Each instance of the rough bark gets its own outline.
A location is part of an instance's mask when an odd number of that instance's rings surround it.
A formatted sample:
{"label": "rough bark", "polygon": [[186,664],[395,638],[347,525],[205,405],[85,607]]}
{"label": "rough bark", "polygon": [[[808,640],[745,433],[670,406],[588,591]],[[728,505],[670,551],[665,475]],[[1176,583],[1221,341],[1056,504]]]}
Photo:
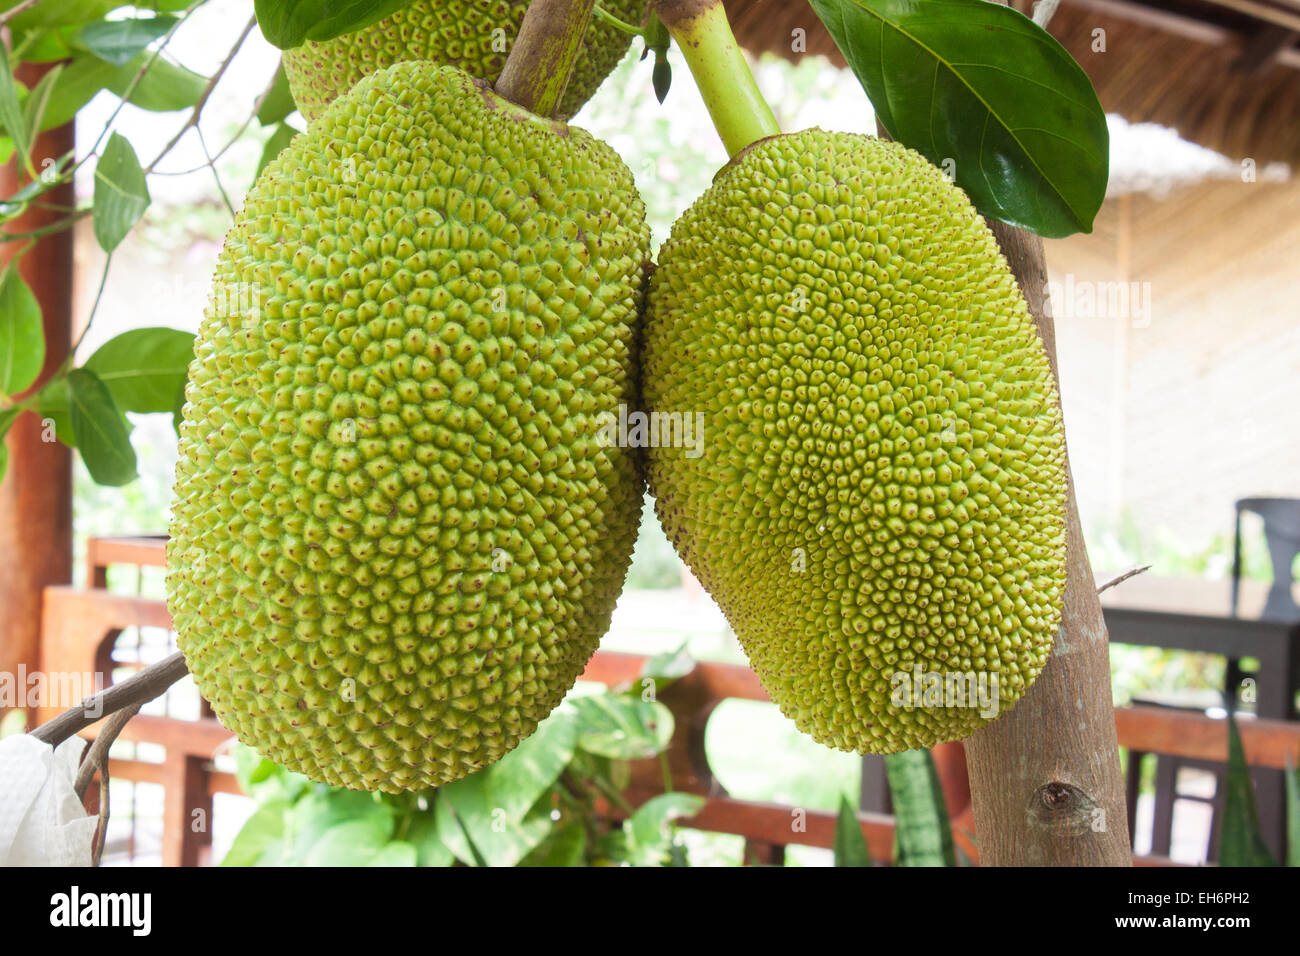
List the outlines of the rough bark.
{"label": "rough bark", "polygon": [[[1012,710],[965,741],[981,865],[1042,866],[1131,866],[1123,776],[1120,764],[1111,691],[1107,632],[1082,533],[1071,475],[1068,499],[1068,569],[1063,621],[1048,663],[1022,700]],[[991,227],[1023,291],[1056,373],[1057,365],[1053,322],[1044,312],[1047,277],[1041,238],[998,222]]]}

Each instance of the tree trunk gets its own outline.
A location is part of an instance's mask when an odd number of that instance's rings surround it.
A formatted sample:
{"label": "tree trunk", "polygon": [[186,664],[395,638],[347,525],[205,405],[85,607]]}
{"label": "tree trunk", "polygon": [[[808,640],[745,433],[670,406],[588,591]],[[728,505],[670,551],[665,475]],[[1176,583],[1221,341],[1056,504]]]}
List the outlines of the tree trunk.
{"label": "tree trunk", "polygon": [[[981,865],[1042,866],[1131,866],[1123,774],[1120,765],[1110,679],[1107,632],[1080,525],[1072,475],[1068,496],[1068,568],[1063,621],[1048,663],[1022,700],[1009,712],[965,741],[978,845]],[[1053,322],[1044,312],[1047,277],[1041,238],[999,222],[991,227],[1021,287],[1056,373],[1057,363]]]}
{"label": "tree trunk", "polygon": [[[33,410],[19,415],[7,435],[9,468],[0,486],[0,673],[11,674],[20,695],[26,684],[18,679],[21,670],[31,674],[38,668],[42,591],[46,585],[70,583],[72,572],[72,479],[70,450],[47,434],[38,415]],[[70,349],[73,275],[73,233],[69,230],[40,238],[21,260],[19,270],[42,308],[46,348],[45,362],[35,387],[39,387],[67,356]],[[32,153],[33,164],[39,172],[43,159],[61,156],[74,148],[74,128],[71,123],[37,136]],[[5,228],[10,232],[25,232],[47,226],[67,214],[61,211],[34,205]],[[0,191],[9,196],[27,180],[17,158],[0,170]],[[75,204],[72,184],[62,184],[44,195],[49,204],[70,209]],[[19,79],[31,88],[54,64],[22,64],[17,71]],[[21,249],[19,241],[0,245],[0,263],[7,265]],[[29,725],[35,718],[34,709],[28,710]]]}

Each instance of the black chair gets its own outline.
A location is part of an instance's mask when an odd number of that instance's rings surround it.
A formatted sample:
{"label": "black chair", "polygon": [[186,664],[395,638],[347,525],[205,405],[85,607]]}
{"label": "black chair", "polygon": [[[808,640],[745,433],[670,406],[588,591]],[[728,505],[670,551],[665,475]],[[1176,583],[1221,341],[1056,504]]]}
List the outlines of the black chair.
{"label": "black chair", "polygon": [[[1231,598],[1231,613],[1237,615],[1242,567],[1241,515],[1246,511],[1263,518],[1265,539],[1269,554],[1273,580],[1263,613],[1264,617],[1294,618],[1299,610],[1292,595],[1294,562],[1300,551],[1300,498],[1245,498],[1236,502]],[[1223,764],[1189,760],[1156,753],[1156,785],[1153,827],[1152,854],[1168,855],[1171,846],[1174,805],[1179,799],[1210,803],[1213,807],[1210,844],[1207,849],[1207,860],[1217,858],[1218,823],[1221,810],[1225,768]],[[1232,714],[1239,709],[1239,696],[1245,674],[1238,659],[1230,658],[1226,663],[1223,691],[1189,689],[1170,693],[1146,693],[1134,696],[1134,703],[1201,712],[1220,706]],[[1214,796],[1210,797],[1188,794],[1177,789],[1181,770],[1194,768],[1212,773],[1215,778]],[[1133,829],[1143,753],[1129,752],[1127,765],[1130,833]]]}

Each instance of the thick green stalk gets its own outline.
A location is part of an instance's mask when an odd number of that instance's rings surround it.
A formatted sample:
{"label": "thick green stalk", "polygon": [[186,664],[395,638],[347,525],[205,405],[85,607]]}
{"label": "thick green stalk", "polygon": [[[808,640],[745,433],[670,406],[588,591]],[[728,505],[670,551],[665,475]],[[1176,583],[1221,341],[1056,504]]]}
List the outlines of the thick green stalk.
{"label": "thick green stalk", "polygon": [[759,140],[780,134],[781,130],[771,109],[762,96],[747,62],[734,37],[721,0],[657,0],[657,13],[682,50],[720,137],[732,157]]}
{"label": "thick green stalk", "polygon": [[540,116],[553,117],[567,87],[593,13],[596,0],[534,0],[529,6],[505,65],[495,85],[495,91],[504,98]]}

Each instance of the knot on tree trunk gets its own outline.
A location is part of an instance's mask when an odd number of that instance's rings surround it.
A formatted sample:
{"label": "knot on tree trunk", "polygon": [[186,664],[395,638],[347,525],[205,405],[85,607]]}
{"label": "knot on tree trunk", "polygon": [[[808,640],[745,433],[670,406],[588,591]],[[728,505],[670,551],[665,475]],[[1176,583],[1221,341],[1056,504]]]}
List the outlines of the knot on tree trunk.
{"label": "knot on tree trunk", "polygon": [[1028,821],[1032,828],[1057,830],[1077,834],[1088,832],[1095,829],[1100,808],[1095,800],[1083,789],[1071,783],[1055,780],[1040,786],[1031,795],[1026,810]]}

